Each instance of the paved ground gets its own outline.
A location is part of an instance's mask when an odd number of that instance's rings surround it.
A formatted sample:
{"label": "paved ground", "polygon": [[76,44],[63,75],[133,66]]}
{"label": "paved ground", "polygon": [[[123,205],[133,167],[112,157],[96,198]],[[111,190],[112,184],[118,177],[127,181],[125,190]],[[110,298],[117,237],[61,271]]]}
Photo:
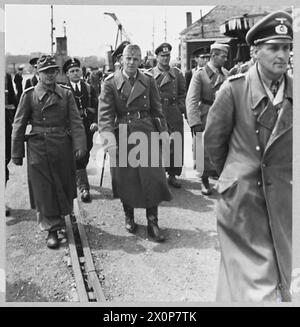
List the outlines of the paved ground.
{"label": "paved ground", "polygon": [[[139,226],[136,236],[129,234],[124,230],[124,220],[120,200],[112,198],[108,161],[105,171],[103,187],[99,188],[100,173],[103,154],[98,144],[94,146],[88,170],[93,200],[91,204],[82,204],[84,223],[88,236],[96,269],[108,301],[116,302],[203,301],[214,301],[219,261],[219,251],[216,231],[215,208],[217,196],[205,197],[201,194],[201,187],[192,168],[191,147],[191,138],[186,125],[185,169],[181,179],[183,188],[172,190],[174,199],[170,202],[164,202],[159,208],[159,223],[167,239],[165,243],[157,244],[147,240],[145,210],[136,210],[136,220]],[[34,211],[30,209],[28,196],[26,166],[20,167],[10,165],[11,178],[7,186],[6,196],[8,204],[12,207],[12,215],[7,220],[7,264],[7,301],[31,301],[35,302],[46,301],[76,301],[77,297],[71,268],[68,267],[69,257],[67,243],[63,243],[58,250],[48,250],[45,245],[45,235],[37,229]]]}

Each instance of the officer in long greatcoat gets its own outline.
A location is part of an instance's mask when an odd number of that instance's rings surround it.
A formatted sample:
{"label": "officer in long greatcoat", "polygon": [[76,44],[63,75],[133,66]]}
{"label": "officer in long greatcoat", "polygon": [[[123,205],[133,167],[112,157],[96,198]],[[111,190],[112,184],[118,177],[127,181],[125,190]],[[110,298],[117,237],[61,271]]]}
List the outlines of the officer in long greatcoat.
{"label": "officer in long greatcoat", "polygon": [[292,268],[292,126],[293,109],[292,80],[286,73],[292,36],[292,18],[286,11],[277,11],[268,15],[251,28],[246,36],[247,43],[255,46],[256,64],[251,67],[247,73],[233,76],[223,84],[208,115],[204,141],[211,160],[220,175],[218,189],[220,196],[217,212],[217,223],[221,252],[221,261],[217,297],[217,301],[291,301],[290,291]]}
{"label": "officer in long greatcoat", "polygon": [[[228,71],[223,67],[227,59],[229,46],[224,44],[215,43],[211,45],[211,54],[210,61],[203,67],[197,70],[193,75],[187,94],[186,100],[187,116],[189,125],[191,128],[193,136],[196,137],[196,133],[203,133],[205,130],[207,115],[214,100],[216,93],[228,75]],[[209,160],[205,147],[204,148],[204,170],[201,177],[202,183],[202,194],[209,195],[212,193],[209,182],[209,176],[215,176],[216,173]],[[196,141],[195,147],[200,146]]]}
{"label": "officer in long greatcoat", "polygon": [[[58,239],[57,232],[64,224],[64,215],[70,214],[73,210],[73,200],[76,196],[75,165],[74,153],[79,158],[84,156],[86,149],[86,138],[82,121],[78,112],[74,98],[70,89],[56,84],[56,78],[58,71],[58,67],[53,56],[42,55],[37,62],[40,82],[34,87],[29,88],[22,94],[13,124],[12,139],[12,162],[17,165],[22,165],[25,154],[24,143],[27,139],[27,164],[30,199],[32,208],[36,208],[39,227],[43,230],[48,231],[47,246],[53,248],[58,246]],[[32,126],[31,132],[25,136],[26,128],[29,122]]]}
{"label": "officer in long greatcoat", "polygon": [[[125,47],[122,60],[123,68],[108,76],[103,83],[99,102],[98,123],[100,135],[105,142],[105,146],[112,158],[116,150],[116,163],[112,170],[113,181],[115,182],[115,191],[122,201],[125,214],[125,227],[129,232],[134,233],[137,227],[134,221],[134,208],[146,208],[146,213],[148,224],[148,237],[159,243],[165,239],[158,226],[158,206],[161,201],[170,201],[171,195],[167,183],[164,168],[157,161],[156,165],[152,165],[152,151],[159,155],[159,140],[157,140],[156,147],[152,148],[151,140],[152,134],[158,134],[153,121],[160,123],[161,131],[167,133],[167,129],[163,114],[158,91],[155,81],[151,74],[147,72],[143,73],[138,67],[141,61],[141,51],[139,46],[130,44]],[[140,150],[140,157],[146,159],[143,163],[129,154],[138,146],[128,141],[135,136],[140,136],[144,142]]]}
{"label": "officer in long greatcoat", "polygon": [[[152,73],[158,87],[163,110],[168,126],[168,132],[171,136],[170,151],[170,166],[165,168],[169,176],[168,179],[168,184],[176,188],[180,188],[181,186],[180,182],[176,179],[176,176],[180,176],[182,171],[184,151],[184,138],[183,117],[186,113],[185,105],[186,89],[186,84],[184,76],[177,67],[170,67],[170,57],[172,46],[168,43],[163,43],[155,49],[155,53],[157,57],[157,66],[148,71]],[[172,135],[171,135],[174,132],[180,133],[182,142],[182,147],[178,148]],[[181,150],[181,156],[179,157],[180,152]]]}
{"label": "officer in long greatcoat", "polygon": [[76,58],[70,58],[64,63],[63,68],[64,73],[67,75],[68,80],[68,84],[74,96],[76,104],[84,125],[85,129],[87,144],[87,151],[84,157],[76,160],[76,176],[77,186],[80,191],[82,202],[91,202],[90,189],[86,168],[88,164],[91,150],[93,146],[93,134],[98,130],[97,121],[98,101],[95,89],[89,84],[82,80],[82,71],[80,61]]}

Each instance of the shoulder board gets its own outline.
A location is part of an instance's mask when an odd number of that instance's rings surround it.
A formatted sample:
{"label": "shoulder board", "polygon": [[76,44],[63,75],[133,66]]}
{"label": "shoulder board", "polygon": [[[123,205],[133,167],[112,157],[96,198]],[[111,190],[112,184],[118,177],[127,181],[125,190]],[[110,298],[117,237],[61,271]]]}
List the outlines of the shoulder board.
{"label": "shoulder board", "polygon": [[243,77],[245,77],[245,74],[241,73],[235,75],[233,75],[227,78],[227,80],[231,81],[242,78]]}
{"label": "shoulder board", "polygon": [[34,89],[34,86],[32,86],[27,88],[23,91],[26,93]]}
{"label": "shoulder board", "polygon": [[148,76],[153,77],[153,76],[152,72],[148,71],[144,71],[143,73]]}
{"label": "shoulder board", "polygon": [[178,67],[174,66],[173,65],[174,70],[181,71]]}
{"label": "shoulder board", "polygon": [[105,80],[106,81],[111,79],[114,75],[114,73],[112,73],[106,77]]}
{"label": "shoulder board", "polygon": [[71,89],[70,86],[69,86],[65,84],[58,84],[63,88],[71,90],[69,89]]}

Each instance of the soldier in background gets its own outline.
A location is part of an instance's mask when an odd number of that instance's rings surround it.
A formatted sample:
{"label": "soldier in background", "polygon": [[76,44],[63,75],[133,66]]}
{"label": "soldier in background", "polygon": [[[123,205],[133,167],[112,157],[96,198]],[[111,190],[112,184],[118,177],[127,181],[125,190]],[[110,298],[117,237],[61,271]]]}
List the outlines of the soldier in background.
{"label": "soldier in background", "polygon": [[190,83],[193,73],[199,69],[200,68],[206,65],[210,58],[210,54],[206,52],[206,49],[204,48],[198,48],[200,49],[196,49],[192,54],[195,61],[197,65],[193,68],[185,73],[185,76],[187,87],[188,90]]}
{"label": "soldier in background", "polygon": [[[8,165],[11,159],[11,142],[12,126],[17,106],[17,100],[12,82],[12,78],[10,74],[6,72],[5,77],[5,163],[6,167],[5,176],[5,186],[9,178],[9,172]],[[10,216],[10,209],[6,204],[6,216]]]}
{"label": "soldier in background", "polygon": [[21,96],[23,92],[23,84],[22,86],[23,78],[23,67],[21,64],[18,68],[18,70],[14,78],[14,81],[17,92],[17,101],[19,102]]}
{"label": "soldier in background", "polygon": [[76,180],[81,196],[81,200],[84,202],[91,202],[90,188],[86,168],[88,164],[91,150],[93,146],[93,134],[98,130],[97,123],[97,118],[98,100],[94,88],[90,85],[82,80],[82,73],[80,61],[75,58],[71,58],[64,63],[63,68],[64,73],[68,76],[68,85],[70,88],[75,99],[78,111],[82,119],[85,129],[87,145],[87,150],[85,156],[77,160],[76,161]]}
{"label": "soldier in background", "polygon": [[[15,165],[22,165],[25,154],[25,146],[23,142],[27,141],[27,163],[29,191],[31,207],[37,210],[37,218],[40,229],[48,232],[47,243],[48,248],[56,248],[59,244],[57,231],[64,227],[64,216],[73,213],[73,200],[76,196],[75,165],[74,154],[77,160],[85,155],[86,147],[86,138],[83,123],[76,107],[75,101],[69,86],[61,86],[56,83],[59,68],[53,56],[42,55],[37,62],[37,67],[39,75],[39,81],[36,86],[26,89],[22,95],[18,106],[13,125],[12,138],[12,160]],[[25,137],[26,127],[30,121],[32,129]]]}
{"label": "soldier in background", "polygon": [[26,89],[32,86],[35,86],[38,82],[37,65],[38,58],[37,57],[30,59],[29,63],[31,66],[31,73],[34,75],[30,78],[29,78],[26,80],[24,89]]}
{"label": "soldier in background", "polygon": [[178,68],[169,66],[172,47],[169,43],[163,43],[155,49],[155,53],[157,57],[157,66],[149,70],[152,74],[156,82],[160,95],[160,99],[162,104],[163,112],[165,116],[168,127],[168,133],[179,132],[181,135],[182,145],[181,152],[182,150],[182,155],[180,159],[181,165],[175,164],[175,158],[178,157],[176,153],[175,143],[173,139],[170,140],[170,167],[166,167],[166,171],[168,174],[168,184],[176,188],[180,188],[181,186],[180,182],[176,179],[176,176],[180,176],[182,171],[184,152],[184,140],[183,117],[186,113],[185,105],[186,89],[186,83],[182,73]]}
{"label": "soldier in background", "polygon": [[[207,114],[215,98],[215,95],[228,75],[228,71],[223,67],[227,60],[229,46],[224,44],[215,43],[211,45],[211,54],[210,61],[203,67],[197,70],[193,75],[187,95],[186,99],[186,103],[188,122],[191,128],[193,137],[196,137],[198,132],[201,137],[205,130]],[[210,163],[205,147],[204,149],[204,169],[201,177],[202,185],[202,194],[211,196],[212,192],[209,182],[209,177],[217,176],[215,169]],[[202,146],[202,139],[198,138],[194,148]]]}

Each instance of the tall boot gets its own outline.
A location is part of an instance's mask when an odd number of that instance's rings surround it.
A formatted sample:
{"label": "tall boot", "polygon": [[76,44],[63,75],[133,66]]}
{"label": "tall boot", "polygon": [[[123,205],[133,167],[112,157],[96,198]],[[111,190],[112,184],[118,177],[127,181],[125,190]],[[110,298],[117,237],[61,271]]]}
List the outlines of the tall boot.
{"label": "tall boot", "polygon": [[84,202],[90,202],[91,200],[90,192],[89,191],[90,187],[89,185],[87,173],[86,169],[77,169],[76,172],[76,181],[77,187],[78,187],[81,194],[81,200]]}
{"label": "tall boot", "polygon": [[158,207],[156,206],[157,207],[148,208],[146,209],[146,213],[148,224],[147,229],[148,233],[148,237],[152,239],[153,241],[158,242],[163,242],[165,239],[161,232],[161,231],[158,225]]}
{"label": "tall boot", "polygon": [[210,195],[212,194],[212,190],[209,183],[209,178],[207,177],[201,177],[202,183],[202,188],[201,193],[204,195]]}
{"label": "tall boot", "polygon": [[134,208],[133,208],[122,202],[125,215],[125,228],[128,232],[133,233],[135,233],[137,226],[134,221]]}

